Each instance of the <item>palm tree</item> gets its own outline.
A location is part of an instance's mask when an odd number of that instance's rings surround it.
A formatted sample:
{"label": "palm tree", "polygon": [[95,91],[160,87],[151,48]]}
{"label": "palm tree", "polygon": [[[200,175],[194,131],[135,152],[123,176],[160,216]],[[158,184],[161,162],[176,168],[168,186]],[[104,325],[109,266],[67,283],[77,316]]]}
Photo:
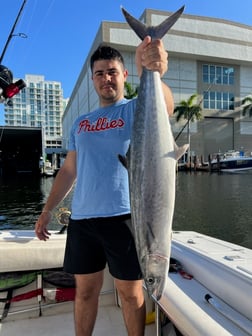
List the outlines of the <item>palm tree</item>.
{"label": "palm tree", "polygon": [[247,113],[249,116],[250,117],[252,117],[252,96],[249,96],[245,97],[242,101],[242,105],[246,104],[245,105],[243,108],[243,115],[244,117]]}
{"label": "palm tree", "polygon": [[176,115],[176,119],[177,123],[182,117],[188,121],[186,123],[180,132],[177,136],[175,140],[177,140],[177,139],[183,131],[186,126],[187,126],[187,140],[189,145],[188,152],[188,160],[190,156],[190,121],[194,122],[196,118],[196,120],[201,120],[203,117],[202,112],[201,114],[202,109],[200,105],[201,101],[198,103],[194,104],[195,99],[197,99],[198,95],[199,94],[194,94],[190,96],[188,100],[182,100],[178,106],[174,109],[174,114],[178,114]]}
{"label": "palm tree", "polygon": [[126,93],[124,95],[125,98],[130,99],[134,98],[135,97],[138,95],[138,87],[137,87],[134,89],[130,83],[127,82],[126,81],[124,85]]}

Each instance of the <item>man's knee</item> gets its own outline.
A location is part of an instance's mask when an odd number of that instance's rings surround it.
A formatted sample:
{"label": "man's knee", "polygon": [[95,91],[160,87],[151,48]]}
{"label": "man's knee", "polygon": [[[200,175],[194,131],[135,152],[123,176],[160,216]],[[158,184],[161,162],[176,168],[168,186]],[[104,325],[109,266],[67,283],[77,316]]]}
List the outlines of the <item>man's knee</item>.
{"label": "man's knee", "polygon": [[75,299],[84,301],[93,300],[93,299],[98,297],[102,286],[103,278],[104,277],[100,276],[95,277],[91,275],[75,275],[76,285],[76,290]]}
{"label": "man's knee", "polygon": [[144,303],[144,294],[141,281],[116,281],[116,287],[118,291],[118,293],[122,301],[123,301],[130,304],[140,306]]}

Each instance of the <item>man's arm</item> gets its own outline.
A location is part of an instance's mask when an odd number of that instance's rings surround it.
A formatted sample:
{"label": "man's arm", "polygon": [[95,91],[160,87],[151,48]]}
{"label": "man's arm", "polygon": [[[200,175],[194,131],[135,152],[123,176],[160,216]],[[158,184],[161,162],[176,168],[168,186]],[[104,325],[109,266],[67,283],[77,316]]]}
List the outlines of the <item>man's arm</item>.
{"label": "man's arm", "polygon": [[[151,40],[150,36],[147,36],[143,41],[137,48],[135,57],[136,65],[139,77],[140,77],[142,72],[142,68],[144,67],[150,70],[159,72],[161,79],[163,75],[164,75],[168,68],[168,54],[164,47],[164,46],[161,40]],[[174,109],[174,102],[172,93],[169,87],[162,81],[163,90],[168,114],[172,116]]]}
{"label": "man's arm", "polygon": [[166,105],[167,109],[167,111],[170,117],[173,114],[174,110],[174,101],[172,93],[170,88],[166,83],[162,82],[163,91]]}
{"label": "man's arm", "polygon": [[50,234],[47,228],[52,216],[52,212],[55,207],[65,198],[70,191],[72,187],[76,177],[76,151],[69,151],[63,165],[57,174],[55,179],[51,190],[45,205],[35,225],[35,230],[37,237],[41,240],[47,240]]}

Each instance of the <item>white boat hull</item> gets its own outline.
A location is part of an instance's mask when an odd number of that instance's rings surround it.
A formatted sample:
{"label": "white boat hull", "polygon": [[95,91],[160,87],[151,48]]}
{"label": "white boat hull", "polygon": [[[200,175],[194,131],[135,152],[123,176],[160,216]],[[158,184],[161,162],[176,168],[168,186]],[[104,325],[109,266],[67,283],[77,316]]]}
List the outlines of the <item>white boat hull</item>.
{"label": "white boat hull", "polygon": [[0,231],[0,254],[1,272],[7,272],[29,270],[33,270],[48,269],[62,267],[63,263],[66,238],[65,234],[60,234],[56,231],[52,232],[50,239],[46,242],[37,240],[34,231],[30,230],[11,230],[9,231]]}
{"label": "white boat hull", "polygon": [[[172,255],[179,260],[183,260],[184,268],[194,275],[197,280],[217,296],[225,300],[225,302],[252,321],[252,250],[233,244],[194,232],[183,232],[183,234],[174,232],[173,236]],[[250,295],[251,300],[248,300],[248,295]]]}
{"label": "white boat hull", "polygon": [[[162,308],[185,336],[190,335],[196,336],[229,335],[243,336],[244,335],[252,335],[252,250],[233,244],[193,232],[178,232],[173,234],[172,253],[172,257],[178,260],[182,263],[185,272],[193,275],[193,279],[189,280],[184,278],[178,273],[169,275],[168,283],[164,294],[159,303]],[[206,299],[206,294],[211,296],[210,303]]]}

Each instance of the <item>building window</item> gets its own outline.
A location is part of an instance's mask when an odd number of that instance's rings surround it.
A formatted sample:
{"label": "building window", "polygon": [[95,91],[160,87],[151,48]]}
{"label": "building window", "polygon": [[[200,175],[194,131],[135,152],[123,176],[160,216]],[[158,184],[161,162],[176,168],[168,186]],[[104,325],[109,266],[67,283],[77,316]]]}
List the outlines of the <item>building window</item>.
{"label": "building window", "polygon": [[204,109],[226,110],[234,110],[234,94],[229,92],[208,91],[207,91],[204,91],[203,96],[204,94],[204,103],[203,105]]}
{"label": "building window", "polygon": [[234,81],[235,71],[233,67],[205,64],[203,64],[203,82],[206,83],[210,84],[227,85],[234,85]]}
{"label": "building window", "polygon": [[202,75],[203,97],[203,109],[220,110],[234,110],[234,106],[235,96],[234,92],[235,90],[235,68],[231,66],[220,65],[208,64],[202,64]]}

